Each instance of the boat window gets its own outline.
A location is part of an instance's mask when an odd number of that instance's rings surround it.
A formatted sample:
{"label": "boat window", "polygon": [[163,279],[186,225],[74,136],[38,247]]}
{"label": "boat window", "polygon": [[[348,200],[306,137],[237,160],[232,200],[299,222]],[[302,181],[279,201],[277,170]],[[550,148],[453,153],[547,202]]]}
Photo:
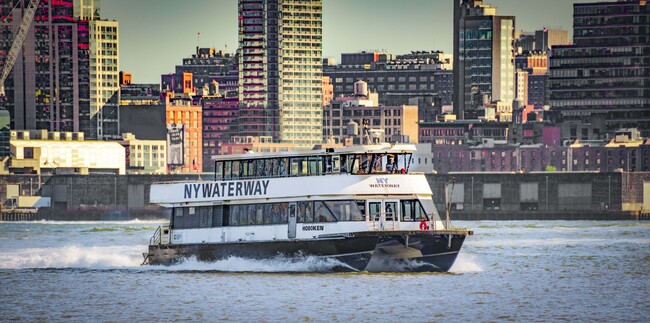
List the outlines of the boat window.
{"label": "boat window", "polygon": [[348,170],[349,172],[354,174],[359,173],[359,170],[360,160],[359,160],[357,155],[348,155]]}
{"label": "boat window", "polygon": [[241,176],[241,161],[233,161],[232,164],[232,173],[231,178],[234,179],[239,179]]}
{"label": "boat window", "polygon": [[198,207],[197,213],[199,220],[198,227],[203,228],[212,227],[212,219],[213,215],[212,214],[213,208],[209,206],[205,206],[207,207]]}
{"label": "boat window", "polygon": [[408,169],[409,170],[412,158],[412,154],[406,154],[405,157],[405,162],[406,164],[404,168],[404,173],[408,173]]}
{"label": "boat window", "polygon": [[224,161],[224,175],[223,179],[226,180],[232,179],[232,162],[230,161]]}
{"label": "boat window", "polygon": [[211,227],[213,222],[213,206],[203,206],[201,207],[180,207],[174,208],[172,223],[173,228],[178,229],[203,228]]}
{"label": "boat window", "polygon": [[286,223],[287,221],[287,209],[288,203],[274,203],[272,204],[267,204],[270,209],[268,213],[268,217],[265,219],[265,223],[277,224]]}
{"label": "boat window", "polygon": [[223,207],[221,206],[213,206],[212,211],[212,226],[215,227],[221,227],[223,224]]}
{"label": "boat window", "polygon": [[241,161],[239,161],[240,167],[240,175],[239,177],[240,179],[248,177],[249,175],[248,167],[249,161],[243,160]]}
{"label": "boat window", "polygon": [[366,201],[364,200],[356,200],[357,206],[360,212],[364,218],[365,220],[366,208]]}
{"label": "boat window", "polygon": [[263,216],[264,212],[264,206],[263,204],[259,204],[254,206],[254,216],[255,218],[254,223],[258,225],[264,224],[264,220]]}
{"label": "boat window", "polygon": [[322,173],[322,156],[311,156],[309,157],[308,158],[308,174],[313,175],[321,175]]}
{"label": "boat window", "polygon": [[245,161],[241,161],[241,174],[240,178],[245,178],[254,177],[254,162],[249,160],[243,160]]}
{"label": "boat window", "polygon": [[288,176],[289,172],[288,171],[289,163],[289,159],[287,158],[280,158],[279,161],[277,176],[278,175],[283,177]]}
{"label": "boat window", "polygon": [[268,176],[268,173],[266,171],[265,164],[265,160],[261,159],[257,160],[255,160],[255,173],[256,177],[264,177]]}
{"label": "boat window", "polygon": [[331,159],[332,165],[332,173],[337,173],[341,172],[341,156],[337,156],[332,156],[332,161]]}
{"label": "boat window", "polygon": [[[246,224],[251,225],[258,224],[262,224],[262,221],[261,214],[259,214],[259,219],[258,216],[257,209],[257,205],[246,205],[244,213],[240,213],[240,222],[244,225]],[[246,218],[247,220],[245,221],[242,219]]]}
{"label": "boat window", "polygon": [[369,202],[368,205],[368,215],[371,221],[379,221],[382,212],[381,207],[381,202],[377,201],[378,202]]}
{"label": "boat window", "polygon": [[313,211],[312,202],[298,202],[298,217],[297,222],[301,223],[305,223],[314,222],[313,217]]}
{"label": "boat window", "polygon": [[385,215],[385,219],[388,221],[396,221],[395,214],[396,216],[395,212],[397,211],[397,203],[399,202],[385,201],[384,210]]}
{"label": "boat window", "polygon": [[342,155],[341,157],[340,155],[340,172],[345,173],[349,172],[350,171],[349,166],[352,162],[353,160],[351,156],[346,155]]}
{"label": "boat window", "polygon": [[215,164],[215,180],[219,180],[223,178],[223,162],[221,161],[216,161]]}
{"label": "boat window", "polygon": [[239,220],[240,225],[251,225],[255,224],[255,207],[251,205],[240,205]]}
{"label": "boat window", "polygon": [[277,165],[276,167],[278,160],[276,159],[265,159],[264,162],[264,168],[265,168],[264,172],[266,175],[267,176],[273,176],[277,175],[277,170],[276,172]]}
{"label": "boat window", "polygon": [[363,217],[358,207],[356,202],[347,200],[349,201],[330,201],[324,202],[331,211],[336,219],[340,221],[363,221]]}
{"label": "boat window", "polygon": [[336,219],[324,203],[320,201],[316,201],[318,202],[314,202],[314,222],[336,222]]}
{"label": "boat window", "polygon": [[332,156],[324,156],[323,158],[325,174],[331,174],[332,172]]}
{"label": "boat window", "polygon": [[354,164],[355,168],[358,167],[358,170],[354,173],[361,174],[367,174],[371,172],[373,168],[373,165],[374,161],[372,155],[366,154],[362,155],[358,155],[355,159],[356,163]]}
{"label": "boat window", "polygon": [[254,170],[255,172],[254,161],[252,160],[245,160],[247,161],[242,161],[243,170],[242,172],[243,178],[247,178],[254,177],[255,175]]}
{"label": "boat window", "polygon": [[378,154],[372,154],[371,157],[371,164],[370,166],[369,173],[380,173],[384,172],[382,164],[382,156],[384,155]]}
{"label": "boat window", "polygon": [[265,204],[230,205],[230,209],[229,222],[231,226],[261,225],[266,224],[278,224],[287,223],[288,215],[288,203],[267,203]]}
{"label": "boat window", "polygon": [[401,203],[402,211],[402,222],[418,222],[424,220],[429,220],[429,219],[424,209],[418,200],[402,200]]}
{"label": "boat window", "polygon": [[177,227],[176,226],[176,222],[178,222],[182,216],[182,208],[178,207],[174,207],[172,210],[172,215],[170,221],[170,226],[173,228]]}
{"label": "boat window", "polygon": [[229,225],[233,226],[237,226],[240,225],[239,218],[239,206],[237,205],[233,205],[229,207]]}
{"label": "boat window", "polygon": [[307,175],[308,173],[307,162],[307,158],[303,157],[294,157],[290,159],[291,161],[291,168],[290,172],[291,176],[300,176]]}
{"label": "boat window", "polygon": [[413,201],[411,200],[405,200],[401,201],[401,207],[402,207],[401,211],[402,217],[401,221],[404,222],[408,222],[413,221],[414,216],[413,211],[414,206],[413,205]]}

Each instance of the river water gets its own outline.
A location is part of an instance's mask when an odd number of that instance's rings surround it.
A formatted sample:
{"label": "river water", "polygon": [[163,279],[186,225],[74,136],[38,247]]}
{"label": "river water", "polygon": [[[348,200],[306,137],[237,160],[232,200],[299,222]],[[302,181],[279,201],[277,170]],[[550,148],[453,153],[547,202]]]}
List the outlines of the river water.
{"label": "river water", "polygon": [[60,222],[0,223],[0,321],[175,321],[180,320],[254,322],[302,321],[306,322],[391,321],[417,322],[444,321],[647,321],[650,313],[650,222],[538,221],[456,221],[454,225],[475,230],[475,235],[468,238],[451,273],[435,274],[391,273],[328,273],[334,264],[314,259],[292,262],[280,259],[257,261],[235,258],[208,264],[191,261],[172,267],[139,266],[151,235],[160,223],[132,221],[128,222]]}

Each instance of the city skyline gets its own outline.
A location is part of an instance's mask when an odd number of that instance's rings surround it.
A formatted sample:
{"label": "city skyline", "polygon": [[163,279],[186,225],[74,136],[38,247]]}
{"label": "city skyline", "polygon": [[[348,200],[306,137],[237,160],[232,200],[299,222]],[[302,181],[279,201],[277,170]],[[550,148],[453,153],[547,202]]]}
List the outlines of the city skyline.
{"label": "city skyline", "polygon": [[[166,0],[112,0],[101,3],[101,18],[120,21],[120,43],[121,70],[133,73],[135,83],[159,83],[161,74],[173,72],[175,65],[179,65],[184,57],[190,57],[197,45],[233,52],[237,49],[237,0],[210,1],[200,0],[182,3]],[[385,50],[393,54],[407,53],[413,50],[440,50],[451,54],[453,45],[453,13],[451,1],[409,0],[405,2],[366,0],[343,1],[333,0],[323,0],[323,57],[332,57],[339,61],[341,53],[368,50]],[[533,31],[544,27],[567,29],[571,36],[572,26],[573,3],[595,2],[590,0],[551,0],[542,2],[529,0],[513,2],[506,0],[490,0],[489,4],[496,7],[499,15],[516,15],[516,30]],[[408,32],[412,37],[404,37]]]}

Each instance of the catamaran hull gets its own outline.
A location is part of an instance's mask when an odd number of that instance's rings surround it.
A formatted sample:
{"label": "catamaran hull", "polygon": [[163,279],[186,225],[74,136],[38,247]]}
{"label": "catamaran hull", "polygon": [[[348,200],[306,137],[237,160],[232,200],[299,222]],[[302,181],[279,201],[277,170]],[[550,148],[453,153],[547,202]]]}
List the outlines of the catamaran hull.
{"label": "catamaran hull", "polygon": [[346,237],[326,239],[270,241],[266,242],[256,241],[252,242],[191,244],[167,244],[149,245],[149,252],[144,263],[154,265],[170,265],[181,262],[192,257],[201,262],[212,262],[233,257],[262,260],[283,257],[289,259],[298,259],[308,257],[313,257],[334,259],[341,263],[333,268],[334,271],[361,271],[365,269],[376,247],[378,240],[376,236],[363,236],[361,237]]}
{"label": "catamaran hull", "polygon": [[380,238],[372,258],[366,270],[373,272],[395,271],[414,272],[447,272],[452,267],[463,244],[466,234],[464,233],[450,233],[423,232],[419,233],[406,234],[394,233],[387,233]]}
{"label": "catamaran hull", "polygon": [[204,262],[213,262],[235,256],[248,259],[270,259],[280,257],[300,259],[308,256],[334,259],[340,262],[339,266],[334,267],[333,271],[408,272],[447,272],[452,267],[461,248],[467,233],[463,232],[409,231],[375,231],[373,232],[361,232],[333,238],[302,240],[290,240],[263,242],[258,241],[229,243],[183,244],[160,244],[150,245],[145,263],[153,265],[171,265],[192,258]]}

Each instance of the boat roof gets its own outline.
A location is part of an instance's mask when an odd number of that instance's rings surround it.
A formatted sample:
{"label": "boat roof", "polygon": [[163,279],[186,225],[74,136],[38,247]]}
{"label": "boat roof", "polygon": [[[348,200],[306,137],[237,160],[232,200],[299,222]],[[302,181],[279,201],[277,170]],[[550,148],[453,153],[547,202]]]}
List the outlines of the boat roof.
{"label": "boat roof", "polygon": [[333,149],[308,150],[300,151],[276,152],[267,152],[259,153],[251,152],[242,154],[222,155],[214,155],[211,159],[215,161],[238,160],[242,160],[268,158],[295,157],[346,154],[373,154],[390,153],[394,154],[415,153],[417,149],[414,144],[393,144],[385,143],[387,144],[365,145],[361,145],[337,148]]}

